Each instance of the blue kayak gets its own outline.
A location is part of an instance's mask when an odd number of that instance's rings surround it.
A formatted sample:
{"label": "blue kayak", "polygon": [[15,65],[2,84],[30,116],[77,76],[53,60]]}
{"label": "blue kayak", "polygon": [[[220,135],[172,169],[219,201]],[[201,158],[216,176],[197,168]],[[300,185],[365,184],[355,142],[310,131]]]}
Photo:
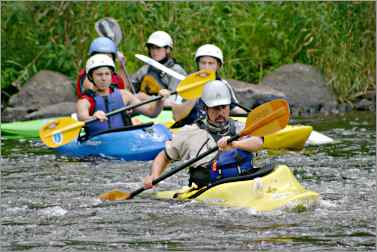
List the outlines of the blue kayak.
{"label": "blue kayak", "polygon": [[171,139],[172,135],[168,128],[163,125],[150,123],[148,124],[125,127],[124,129],[118,129],[109,131],[93,137],[87,140],[76,140],[70,143],[57,148],[55,149],[60,153],[68,156],[83,157],[96,156],[126,160],[138,160],[143,161],[152,160],[164,147],[165,142]]}

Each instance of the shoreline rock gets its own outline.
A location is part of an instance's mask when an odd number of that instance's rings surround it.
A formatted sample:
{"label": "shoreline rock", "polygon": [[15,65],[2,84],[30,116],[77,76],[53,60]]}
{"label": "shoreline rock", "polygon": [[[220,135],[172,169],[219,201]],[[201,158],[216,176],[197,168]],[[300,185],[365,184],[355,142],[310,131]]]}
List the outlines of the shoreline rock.
{"label": "shoreline rock", "polygon": [[[298,116],[309,116],[317,114],[327,115],[347,112],[355,110],[376,112],[376,95],[375,91],[371,91],[352,104],[338,104],[335,96],[329,89],[323,76],[318,70],[309,65],[296,63],[282,66],[264,77],[259,85],[231,79],[228,81],[233,87],[240,104],[251,109],[265,102],[278,98],[284,98],[288,100],[293,117]],[[18,121],[61,116],[68,116],[75,111],[75,103],[77,99],[74,93],[74,88],[70,79],[63,74],[47,70],[42,70],[36,74],[22,87],[20,91],[10,97],[8,104],[2,104],[2,122]]]}

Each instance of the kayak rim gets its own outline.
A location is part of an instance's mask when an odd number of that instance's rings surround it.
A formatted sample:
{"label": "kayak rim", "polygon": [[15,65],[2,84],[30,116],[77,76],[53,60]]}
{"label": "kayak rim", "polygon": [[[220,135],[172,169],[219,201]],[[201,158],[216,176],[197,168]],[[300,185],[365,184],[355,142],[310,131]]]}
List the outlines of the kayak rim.
{"label": "kayak rim", "polygon": [[249,180],[256,179],[254,178],[262,177],[270,173],[275,169],[275,165],[271,164],[269,164],[260,168],[256,168],[252,169],[252,173],[251,174],[233,177],[225,178],[210,184],[207,186],[200,189],[195,193],[189,197],[187,198],[190,199],[194,199],[206,191],[216,186],[227,183],[234,182]]}

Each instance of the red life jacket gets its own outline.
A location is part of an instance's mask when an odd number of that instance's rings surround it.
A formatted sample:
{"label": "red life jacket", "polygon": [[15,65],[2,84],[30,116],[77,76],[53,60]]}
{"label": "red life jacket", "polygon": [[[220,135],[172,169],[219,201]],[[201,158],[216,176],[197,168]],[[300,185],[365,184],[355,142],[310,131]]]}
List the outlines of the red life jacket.
{"label": "red life jacket", "polygon": [[[84,69],[80,69],[80,70],[76,83],[76,93],[77,97],[81,97],[83,94],[83,83],[85,79],[86,75],[86,73]],[[114,72],[113,71],[112,78],[112,83],[116,85],[116,88],[121,89],[125,89],[126,86],[122,78]]]}
{"label": "red life jacket", "polygon": [[[94,98],[96,94],[95,91],[91,90],[85,90],[79,97],[79,99],[86,99],[89,103],[90,104],[89,111],[89,115],[93,115],[96,105],[95,99]],[[109,88],[110,92],[110,94],[113,93],[116,86],[112,84],[111,84]]]}

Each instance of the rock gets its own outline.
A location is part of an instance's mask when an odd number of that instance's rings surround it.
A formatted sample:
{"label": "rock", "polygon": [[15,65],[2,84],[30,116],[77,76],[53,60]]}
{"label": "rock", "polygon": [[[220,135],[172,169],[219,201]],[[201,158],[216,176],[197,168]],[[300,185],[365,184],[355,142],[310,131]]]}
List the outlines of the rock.
{"label": "rock", "polygon": [[369,100],[364,98],[365,99],[362,99],[356,103],[355,104],[355,109],[365,111],[372,111],[372,110],[375,106],[376,105],[372,102],[374,101]]}
{"label": "rock", "polygon": [[[40,109],[44,109],[48,106],[65,102],[75,102],[76,100],[71,80],[65,75],[55,72],[47,70],[42,70],[36,74],[28,81],[25,84],[20,91],[9,99],[8,107],[2,112],[2,117],[3,121],[25,120],[35,116]],[[66,110],[65,108],[60,107],[60,110]],[[43,110],[40,114],[44,114]],[[70,111],[71,107],[67,109]]]}
{"label": "rock", "polygon": [[74,102],[62,102],[64,103],[60,103],[48,106],[41,109],[32,113],[26,115],[25,118],[29,120],[41,118],[57,117],[62,116],[69,116],[73,113],[75,113],[76,107],[76,103]]}
{"label": "rock", "polygon": [[24,119],[28,112],[28,108],[20,106],[15,108],[9,107],[7,107],[3,113],[2,111],[1,120],[3,122],[8,122],[18,120],[26,120]]}
{"label": "rock", "polygon": [[285,98],[286,100],[286,95],[282,92],[276,90],[270,87],[263,85],[257,85],[245,82],[229,79],[231,80],[227,80],[233,88],[238,99],[240,104],[248,108],[253,108],[259,105],[277,98]]}
{"label": "rock", "polygon": [[261,84],[282,92],[286,95],[292,110],[300,110],[300,108],[305,108],[298,114],[310,114],[317,113],[321,111],[333,111],[337,104],[336,98],[328,88],[325,80],[321,73],[312,66],[297,63],[295,64],[282,65],[281,67],[264,77]]}

